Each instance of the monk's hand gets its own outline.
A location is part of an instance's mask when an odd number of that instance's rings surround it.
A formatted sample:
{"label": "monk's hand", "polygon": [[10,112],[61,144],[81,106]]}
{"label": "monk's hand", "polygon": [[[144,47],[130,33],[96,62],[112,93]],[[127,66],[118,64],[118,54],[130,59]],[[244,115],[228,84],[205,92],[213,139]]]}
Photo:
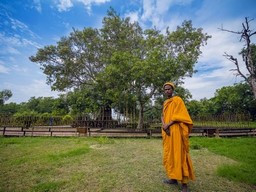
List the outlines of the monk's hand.
{"label": "monk's hand", "polygon": [[167,124],[164,124],[163,127],[163,129],[168,136],[170,136],[170,128],[168,127],[171,127]]}

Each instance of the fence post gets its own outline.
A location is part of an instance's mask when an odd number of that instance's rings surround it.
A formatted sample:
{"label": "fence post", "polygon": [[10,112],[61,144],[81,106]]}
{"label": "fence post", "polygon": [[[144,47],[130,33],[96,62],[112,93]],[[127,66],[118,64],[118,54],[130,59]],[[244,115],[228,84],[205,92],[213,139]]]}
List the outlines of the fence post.
{"label": "fence post", "polygon": [[219,128],[217,128],[215,133],[215,137],[219,137]]}
{"label": "fence post", "polygon": [[49,130],[51,137],[52,135],[52,131],[50,126]]}
{"label": "fence post", "polygon": [[152,131],[151,130],[147,130],[147,137],[150,138],[151,138],[152,134]]}
{"label": "fence post", "polygon": [[26,132],[24,129],[24,127],[22,127],[21,130],[23,132],[23,136],[25,136],[25,132]]}
{"label": "fence post", "polygon": [[6,126],[4,126],[3,132],[3,136],[5,136]]}

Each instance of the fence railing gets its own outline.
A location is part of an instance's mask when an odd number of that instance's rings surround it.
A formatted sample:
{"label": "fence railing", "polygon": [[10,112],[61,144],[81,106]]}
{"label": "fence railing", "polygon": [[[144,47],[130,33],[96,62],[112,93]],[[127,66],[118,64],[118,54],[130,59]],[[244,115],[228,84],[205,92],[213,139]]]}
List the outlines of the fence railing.
{"label": "fence railing", "polygon": [[[14,126],[0,126],[0,135],[5,136],[90,136],[96,136],[119,137],[148,137],[146,138],[155,137],[161,137],[161,131],[162,133],[161,127],[157,127],[139,130],[137,129],[131,129],[126,127],[112,128],[106,128],[84,127],[60,126],[38,126],[26,128],[22,127]],[[247,136],[256,136],[256,128],[245,128],[233,129],[227,128],[205,127],[194,127],[190,136],[194,136],[217,137],[224,137]]]}

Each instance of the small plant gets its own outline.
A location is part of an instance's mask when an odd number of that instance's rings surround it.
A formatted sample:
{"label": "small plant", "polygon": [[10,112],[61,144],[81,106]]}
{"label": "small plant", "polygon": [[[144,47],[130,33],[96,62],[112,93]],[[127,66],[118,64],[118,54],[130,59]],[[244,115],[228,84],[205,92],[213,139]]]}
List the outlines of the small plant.
{"label": "small plant", "polygon": [[102,136],[97,139],[97,140],[100,145],[106,144],[110,144],[114,143],[114,140],[112,140],[109,138],[105,136]]}
{"label": "small plant", "polygon": [[191,144],[191,149],[198,150],[202,149],[202,146],[199,144],[193,144],[192,146]]}

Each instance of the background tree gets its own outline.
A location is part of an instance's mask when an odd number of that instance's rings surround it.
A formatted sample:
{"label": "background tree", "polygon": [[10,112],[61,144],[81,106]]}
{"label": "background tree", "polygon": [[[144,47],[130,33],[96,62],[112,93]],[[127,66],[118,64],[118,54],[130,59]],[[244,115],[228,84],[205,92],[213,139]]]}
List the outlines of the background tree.
{"label": "background tree", "polygon": [[234,113],[241,114],[246,114],[251,110],[251,104],[253,100],[253,94],[251,90],[249,85],[246,83],[240,83],[232,86],[227,86],[220,89],[216,90],[214,99],[213,100],[215,104],[216,110],[215,114],[221,114],[225,113],[230,114],[236,114]]}
{"label": "background tree", "polygon": [[5,89],[1,91],[0,92],[0,105],[3,105],[6,101],[12,97],[12,93],[11,90]]}
{"label": "background tree", "polygon": [[229,60],[235,64],[236,68],[234,69],[233,70],[237,76],[241,76],[250,86],[252,90],[254,97],[255,100],[256,98],[256,47],[255,43],[252,43],[253,38],[252,38],[256,33],[256,31],[252,30],[249,25],[250,23],[253,19],[249,20],[249,18],[245,17],[245,21],[242,25],[242,31],[235,32],[230,30],[222,29],[221,30],[241,35],[241,39],[240,40],[245,42],[245,44],[240,53],[241,56],[242,54],[243,61],[245,65],[247,72],[243,73],[240,68],[241,68],[241,64],[238,61],[238,59],[227,53],[223,55]]}
{"label": "background tree", "polygon": [[0,105],[0,114],[4,114],[10,116],[8,115],[12,115],[19,111],[20,111],[20,104],[17,104],[13,102],[9,103],[3,105]]}
{"label": "background tree", "polygon": [[66,97],[71,110],[71,114],[75,116],[84,116],[87,114],[91,116],[92,117],[97,117],[97,113],[103,104],[100,102],[104,99],[102,99],[102,94],[104,94],[104,92],[98,93],[97,90],[99,89],[95,89],[90,86],[84,86],[83,88],[77,89],[72,92],[69,92]]}
{"label": "background tree", "polygon": [[239,83],[232,86],[228,86],[220,88],[221,89],[216,90],[214,98],[207,99],[205,98],[198,101],[193,100],[188,102],[187,106],[190,113],[192,117],[195,121],[209,120],[213,119],[213,120],[217,121],[217,117],[224,116],[228,116],[243,115],[252,119],[255,119],[256,113],[256,105],[253,94],[248,83]]}

